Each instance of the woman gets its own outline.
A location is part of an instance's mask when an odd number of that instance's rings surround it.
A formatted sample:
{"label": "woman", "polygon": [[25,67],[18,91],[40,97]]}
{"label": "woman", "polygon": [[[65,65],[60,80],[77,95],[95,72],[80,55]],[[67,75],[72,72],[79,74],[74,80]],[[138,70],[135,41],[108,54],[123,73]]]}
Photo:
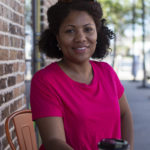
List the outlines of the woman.
{"label": "woman", "polygon": [[43,144],[39,150],[97,150],[97,145],[100,140],[104,138],[121,138],[127,140],[131,146],[131,150],[133,150],[133,126],[131,114],[124,92],[124,89],[113,69],[107,63],[101,62],[91,61],[90,58],[102,58],[107,55],[109,46],[110,40],[115,34],[105,26],[105,21],[102,17],[103,13],[100,4],[94,1],[80,0],[75,0],[69,1],[60,1],[51,7],[49,9],[47,13],[48,17],[49,27],[42,35],[39,44],[41,51],[51,58],[61,58],[60,61],[51,64],[35,74],[32,80],[31,87],[31,105],[33,117],[39,129]]}

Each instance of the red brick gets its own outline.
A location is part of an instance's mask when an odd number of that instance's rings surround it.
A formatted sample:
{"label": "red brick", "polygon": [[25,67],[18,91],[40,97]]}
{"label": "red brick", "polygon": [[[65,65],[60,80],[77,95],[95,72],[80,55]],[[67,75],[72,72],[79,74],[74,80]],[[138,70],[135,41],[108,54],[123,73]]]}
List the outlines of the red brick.
{"label": "red brick", "polygon": [[17,110],[17,106],[16,103],[12,103],[10,106],[10,113],[12,113],[16,111]]}
{"label": "red brick", "polygon": [[21,35],[24,36],[25,36],[24,28],[22,28],[21,31]]}
{"label": "red brick", "polygon": [[22,32],[21,28],[16,26],[16,34],[20,36],[24,35],[22,33]]}
{"label": "red brick", "polygon": [[6,138],[5,136],[2,140],[2,150],[3,150],[7,147],[8,143],[7,139]]}
{"label": "red brick", "polygon": [[10,44],[8,44],[12,47],[14,47],[14,38],[12,37],[10,37],[10,42],[9,40]]}
{"label": "red brick", "polygon": [[18,99],[17,102],[16,100],[14,104],[16,105],[17,109],[21,107],[22,107],[22,98]]}
{"label": "red brick", "polygon": [[15,13],[13,13],[13,20],[15,23],[19,23],[20,24],[19,20],[20,16],[19,16]]}
{"label": "red brick", "polygon": [[1,7],[0,6],[1,11],[0,12],[2,17],[4,13],[4,9],[3,5],[0,5]]}
{"label": "red brick", "polygon": [[0,95],[0,106],[4,103],[3,98],[4,98],[3,95]]}
{"label": "red brick", "polygon": [[11,11],[7,8],[5,9],[5,13],[4,17],[8,19],[9,17],[9,11]]}
{"label": "red brick", "polygon": [[6,34],[4,38],[5,38],[5,46],[9,46],[9,38]]}
{"label": "red brick", "polygon": [[0,79],[0,89],[5,89],[6,87],[6,78],[4,79]]}
{"label": "red brick", "polygon": [[14,72],[18,72],[19,70],[19,63],[14,63],[13,66],[13,70]]}
{"label": "red brick", "polygon": [[25,35],[24,28],[21,28],[20,35],[25,37]]}
{"label": "red brick", "polygon": [[7,82],[8,86],[12,86],[16,84],[16,76],[10,76],[9,78],[8,76],[8,81]]}
{"label": "red brick", "polygon": [[9,106],[8,106],[1,111],[1,116],[2,118],[0,119],[4,120],[9,114]]}
{"label": "red brick", "polygon": [[25,2],[25,0],[20,0],[20,2],[24,4]]}
{"label": "red brick", "polygon": [[9,52],[8,50],[0,49],[0,60],[8,60]]}
{"label": "red brick", "polygon": [[7,11],[6,7],[3,7],[3,17],[8,18],[6,17]]}
{"label": "red brick", "polygon": [[3,47],[4,43],[4,35],[0,35],[0,45],[2,45]]}
{"label": "red brick", "polygon": [[14,47],[18,48],[19,43],[18,45],[19,42],[19,39],[18,38],[14,38]]}
{"label": "red brick", "polygon": [[24,72],[26,68],[26,66],[25,61],[24,63],[20,63],[19,66],[19,70],[20,72]]}
{"label": "red brick", "polygon": [[20,40],[20,48],[24,49],[25,45],[25,38],[24,40]]}
{"label": "red brick", "polygon": [[22,14],[23,14],[22,9],[22,7],[19,3],[18,6],[18,12]]}
{"label": "red brick", "polygon": [[12,7],[15,11],[16,5],[16,0],[14,0],[11,4]]}
{"label": "red brick", "polygon": [[3,131],[5,131],[4,126],[4,124],[0,125],[0,137],[2,137],[3,136],[5,132]]}
{"label": "red brick", "polygon": [[[13,121],[11,120],[9,124],[9,126],[11,129],[14,125],[13,126]],[[12,112],[9,113],[12,114]],[[12,133],[12,132],[11,131],[11,133]]]}
{"label": "red brick", "polygon": [[24,26],[25,25],[24,20],[25,22],[24,17],[21,16],[20,19],[20,24]]}
{"label": "red brick", "polygon": [[3,13],[3,9],[1,3],[0,5],[0,15],[1,17]]}
{"label": "red brick", "polygon": [[[0,19],[0,31],[3,31],[3,21],[4,20]],[[1,4],[0,6],[0,12],[1,10]],[[0,14],[0,16],[1,16],[1,15]]]}
{"label": "red brick", "polygon": [[14,88],[13,91],[13,98],[15,98],[19,96],[20,94],[20,87],[16,88]]}
{"label": "red brick", "polygon": [[24,52],[22,51],[18,51],[17,56],[18,59],[24,59]]}
{"label": "red brick", "polygon": [[14,7],[15,9],[13,10],[18,11],[18,4],[15,0],[14,2]]}
{"label": "red brick", "polygon": [[6,102],[10,101],[13,97],[13,91],[9,92],[4,95],[5,101]]}
{"label": "red brick", "polygon": [[16,60],[17,58],[17,53],[19,53],[15,50],[10,50],[10,54],[9,59],[12,60]]}
{"label": "red brick", "polygon": [[4,65],[2,64],[0,64],[0,76],[4,74]]}
{"label": "red brick", "polygon": [[16,32],[16,26],[10,23],[9,26],[9,31],[11,34],[15,34]]}
{"label": "red brick", "polygon": [[6,64],[5,67],[5,74],[8,74],[13,72],[13,64]]}
{"label": "red brick", "polygon": [[4,32],[8,32],[9,30],[8,23],[4,21],[3,22],[3,30]]}
{"label": "red brick", "polygon": [[16,78],[16,83],[19,83],[24,81],[24,74],[22,75],[23,74],[18,74]]}
{"label": "red brick", "polygon": [[21,106],[22,108],[22,98],[19,99],[15,101],[15,102],[10,105],[10,113],[12,113],[19,109]]}
{"label": "red brick", "polygon": [[26,93],[25,92],[25,84],[23,84],[20,88],[20,94]]}

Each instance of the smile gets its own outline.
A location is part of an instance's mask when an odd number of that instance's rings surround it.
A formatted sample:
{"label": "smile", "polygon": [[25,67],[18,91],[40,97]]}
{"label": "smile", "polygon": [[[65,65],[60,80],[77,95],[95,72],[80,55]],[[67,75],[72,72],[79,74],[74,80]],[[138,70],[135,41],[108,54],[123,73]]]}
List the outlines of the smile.
{"label": "smile", "polygon": [[72,49],[75,51],[75,52],[80,54],[86,52],[88,48],[89,47],[85,46],[83,47],[77,47]]}
{"label": "smile", "polygon": [[74,50],[82,50],[80,51],[85,50],[89,47],[89,46],[83,46],[79,47],[73,47]]}
{"label": "smile", "polygon": [[84,50],[88,47],[82,47],[80,48],[75,48],[78,50]]}

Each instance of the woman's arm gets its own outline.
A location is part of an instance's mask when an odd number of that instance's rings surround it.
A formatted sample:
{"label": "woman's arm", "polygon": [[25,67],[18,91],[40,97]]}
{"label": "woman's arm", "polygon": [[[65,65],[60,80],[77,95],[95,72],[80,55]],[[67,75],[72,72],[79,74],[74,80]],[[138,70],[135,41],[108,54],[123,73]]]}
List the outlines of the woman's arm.
{"label": "woman's arm", "polygon": [[43,118],[36,120],[36,123],[38,127],[42,140],[43,143],[46,150],[73,150],[66,142],[66,140],[65,135],[63,122],[61,117],[45,117],[47,118]]}
{"label": "woman's arm", "polygon": [[133,138],[134,140],[133,131],[133,121],[131,112],[128,104],[127,99],[125,95],[126,94],[123,94],[119,101],[121,114],[121,129],[122,139],[127,140],[130,145],[130,150],[133,150],[134,141]]}

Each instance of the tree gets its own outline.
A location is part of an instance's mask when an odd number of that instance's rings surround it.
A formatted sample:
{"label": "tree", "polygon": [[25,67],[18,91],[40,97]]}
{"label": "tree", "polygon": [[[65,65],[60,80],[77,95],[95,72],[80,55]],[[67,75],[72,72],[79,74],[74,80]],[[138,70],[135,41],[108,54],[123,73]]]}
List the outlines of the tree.
{"label": "tree", "polygon": [[[101,3],[104,13],[104,17],[107,18],[108,22],[113,28],[114,32],[118,35],[120,34],[120,35],[124,36],[124,32],[127,27],[131,22],[132,19],[130,0],[123,1],[117,0],[97,0]],[[117,36],[114,38],[114,42],[113,57],[112,66],[114,66],[115,62],[116,53],[117,49],[116,45],[117,43]]]}

